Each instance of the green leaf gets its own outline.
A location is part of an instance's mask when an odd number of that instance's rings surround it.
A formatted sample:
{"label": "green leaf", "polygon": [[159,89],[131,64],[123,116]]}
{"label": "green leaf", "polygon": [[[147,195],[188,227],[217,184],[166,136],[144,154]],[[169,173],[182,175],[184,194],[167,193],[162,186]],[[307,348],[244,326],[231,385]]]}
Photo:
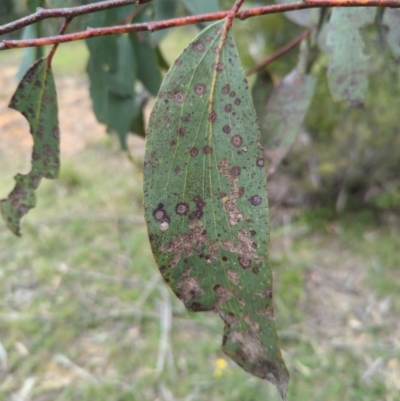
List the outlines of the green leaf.
{"label": "green leaf", "polygon": [[[188,13],[192,15],[196,15],[216,12],[220,10],[218,4],[218,0],[181,0]],[[212,23],[200,23],[197,25],[201,28],[204,28]]]}
{"label": "green leaf", "polygon": [[[155,0],[154,3],[155,10],[154,21],[159,21],[171,19],[177,16],[178,4],[178,0]],[[170,29],[165,29],[158,31],[154,32],[151,36],[155,43],[159,43],[168,33]]]}
{"label": "green leaf", "polygon": [[58,177],[60,164],[59,157],[59,131],[57,97],[53,75],[47,59],[41,59],[32,66],[21,81],[10,103],[9,107],[18,111],[27,119],[30,125],[30,131],[33,137],[34,143],[32,157],[32,168],[29,174],[25,175],[19,174],[15,177],[16,184],[7,199],[0,201],[1,212],[11,231],[16,235],[20,235],[20,223],[23,216],[36,205],[36,198],[35,191],[38,187],[42,178],[54,179]]}
{"label": "green leaf", "polygon": [[386,41],[392,52],[394,56],[397,60],[400,60],[400,10],[390,8],[386,8],[384,12],[383,19],[383,24],[387,26],[388,30],[386,37]]}
{"label": "green leaf", "polygon": [[221,36],[224,20],[207,28],[183,51],[169,71],[162,85],[151,115],[148,130],[144,167],[144,206],[150,241],[154,255],[163,276],[188,309],[194,311],[216,311],[225,323],[222,350],[248,372],[274,383],[284,398],[289,376],[280,353],[273,313],[272,290],[272,278],[268,255],[269,247],[269,220],[263,155],[259,143],[260,131],[246,78],[242,69],[236,46],[231,35],[223,42]]}
{"label": "green leaf", "polygon": [[[17,76],[18,80],[21,80],[33,63],[44,56],[43,47],[33,47],[24,49],[23,58],[18,73],[17,71]],[[36,23],[38,24],[29,25],[23,29],[22,39],[33,39],[41,36],[41,23]]]}
{"label": "green leaf", "polygon": [[162,80],[161,74],[158,68],[157,56],[154,49],[151,44],[150,39],[150,35],[147,33],[139,32],[130,34],[130,38],[132,43],[134,54],[137,61],[137,76],[151,94],[156,96],[159,90]]}
{"label": "green leaf", "polygon": [[264,147],[264,152],[269,160],[267,174],[270,175],[274,172],[285,156],[296,139],[314,94],[316,85],[316,81],[313,76],[302,74],[297,67],[284,78],[271,94],[265,109],[265,117],[262,121],[262,138],[261,142]]}
{"label": "green leaf", "polygon": [[353,106],[360,107],[364,105],[364,100],[368,85],[368,59],[364,54],[364,43],[359,31],[362,27],[373,23],[376,10],[371,8],[361,8],[352,7],[348,8],[336,8],[332,10],[332,14],[328,25],[327,42],[327,47],[330,58],[328,69],[328,82],[330,91],[334,101],[340,101],[344,100]]}
{"label": "green leaf", "polygon": [[257,116],[260,124],[264,121],[266,105],[268,100],[274,87],[271,75],[267,70],[264,69],[257,72],[256,79],[253,86],[252,91],[252,97]]}

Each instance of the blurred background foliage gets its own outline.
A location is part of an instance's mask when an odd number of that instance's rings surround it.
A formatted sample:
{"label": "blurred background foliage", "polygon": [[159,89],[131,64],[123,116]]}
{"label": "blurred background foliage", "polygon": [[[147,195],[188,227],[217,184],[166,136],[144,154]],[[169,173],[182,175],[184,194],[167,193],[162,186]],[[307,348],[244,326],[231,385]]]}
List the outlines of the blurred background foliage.
{"label": "blurred background foliage", "polygon": [[[298,194],[297,199],[303,203],[331,208],[337,211],[367,206],[375,210],[400,211],[400,184],[398,178],[400,163],[400,140],[396,104],[399,94],[399,65],[388,49],[384,39],[385,27],[380,24],[362,30],[370,66],[369,87],[365,105],[362,109],[351,108],[346,103],[334,103],[330,95],[326,77],[326,69],[329,59],[323,46],[316,46],[310,69],[311,74],[317,79],[316,91],[297,141],[275,174],[289,176]],[[145,136],[145,122],[143,118],[143,111],[151,97],[156,95],[161,79],[172,59],[160,46],[167,32],[161,31],[152,34],[142,33],[128,35],[131,40],[125,41],[112,36],[89,40],[90,57],[87,70],[91,81],[91,92],[94,108],[98,121],[107,125],[110,132],[117,132],[122,146],[126,149],[126,134],[130,131]],[[244,68],[250,68],[303,32],[305,28],[290,20],[284,15],[276,14],[236,23],[233,31],[239,48]],[[218,1],[155,0],[139,13],[134,5],[77,18],[70,30],[83,29],[87,26],[103,26],[126,22],[140,22],[215,10]],[[0,5],[0,15],[3,21],[8,21],[27,13],[27,5],[34,8],[38,5],[57,7],[87,4],[87,0],[71,0],[67,2],[55,0],[3,0]],[[276,84],[297,65],[298,56],[298,46],[266,67]],[[54,34],[58,30],[59,22],[45,21],[41,33]],[[251,0],[244,3],[247,7],[272,3],[268,1]],[[231,6],[232,0],[219,0],[220,9],[227,9]],[[175,38],[194,29],[186,27],[179,30]],[[126,50],[133,46],[132,58],[126,57]],[[33,52],[30,58],[39,57],[41,53]],[[22,71],[28,68],[29,61],[25,61]],[[117,119],[113,110],[120,110]],[[318,17],[314,9],[312,18]],[[318,35],[324,37],[323,28]],[[179,40],[183,47],[186,40]],[[120,83],[125,81],[122,92]]]}

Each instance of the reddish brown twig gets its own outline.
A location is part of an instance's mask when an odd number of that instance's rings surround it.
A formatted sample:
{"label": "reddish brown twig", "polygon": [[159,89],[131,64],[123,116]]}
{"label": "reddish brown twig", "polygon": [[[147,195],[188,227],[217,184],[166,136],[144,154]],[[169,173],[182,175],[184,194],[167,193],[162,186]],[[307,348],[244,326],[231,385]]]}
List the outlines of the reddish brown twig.
{"label": "reddish brown twig", "polygon": [[[227,17],[230,11],[223,11],[214,13],[178,18],[162,21],[157,21],[153,22],[93,29],[89,27],[86,31],[44,38],[23,40],[5,40],[0,43],[0,50],[48,45],[73,41],[100,36],[133,32],[138,31],[155,31],[175,27],[219,20]],[[236,18],[243,20],[248,18],[257,16],[312,8],[339,7],[383,7],[400,8],[400,0],[307,0],[294,3],[286,4],[279,4],[253,8],[238,12]],[[150,0],[130,0],[133,2],[146,2]],[[49,12],[45,18],[47,18],[64,15],[50,15]]]}
{"label": "reddish brown twig", "polygon": [[312,29],[308,29],[293,39],[285,45],[272,54],[267,56],[266,58],[256,65],[251,68],[246,72],[246,76],[252,75],[254,73],[260,70],[270,63],[277,59],[285,53],[293,48],[310,35]]}
{"label": "reddish brown twig", "polygon": [[0,35],[14,31],[45,19],[54,18],[73,18],[90,13],[109,9],[131,4],[145,4],[153,0],[108,0],[92,4],[82,6],[67,8],[62,8],[46,9],[39,7],[35,13],[10,23],[0,26]]}

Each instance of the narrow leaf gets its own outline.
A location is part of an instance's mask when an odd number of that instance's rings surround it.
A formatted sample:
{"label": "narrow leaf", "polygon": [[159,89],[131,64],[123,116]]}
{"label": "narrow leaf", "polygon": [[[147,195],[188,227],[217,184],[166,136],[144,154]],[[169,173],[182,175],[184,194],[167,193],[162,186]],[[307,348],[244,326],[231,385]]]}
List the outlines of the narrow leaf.
{"label": "narrow leaf", "polygon": [[400,10],[398,9],[386,8],[384,12],[383,19],[383,24],[387,26],[388,30],[386,37],[386,41],[392,52],[395,58],[400,61]]}
{"label": "narrow leaf", "polygon": [[284,78],[271,94],[265,109],[265,117],[262,121],[262,138],[261,142],[265,150],[265,154],[269,160],[267,174],[270,175],[274,172],[285,156],[294,142],[300,129],[312,99],[316,86],[315,78],[309,75],[304,75],[296,68]]}
{"label": "narrow leaf", "polygon": [[183,51],[169,71],[156,100],[149,123],[144,166],[144,197],[145,213],[151,246],[162,275],[190,311],[216,311],[225,323],[222,350],[248,372],[274,383],[284,398],[289,377],[279,349],[273,313],[271,270],[268,257],[269,222],[263,154],[259,145],[260,131],[250,93],[233,38],[229,33],[225,42],[221,37],[223,20],[207,28]]}
{"label": "narrow leaf", "polygon": [[264,69],[257,72],[257,76],[252,89],[252,97],[257,116],[261,125],[265,115],[266,104],[274,88],[272,78],[269,72]]}
{"label": "narrow leaf", "polygon": [[337,8],[333,9],[328,28],[327,39],[327,47],[330,58],[328,69],[328,84],[334,101],[340,101],[344,100],[353,106],[360,107],[364,105],[364,100],[368,85],[368,59],[364,54],[364,43],[360,34],[359,29],[369,24],[373,23],[376,10],[369,8],[359,8],[351,7],[349,8]]}
{"label": "narrow leaf", "polygon": [[60,164],[59,157],[59,131],[57,97],[53,75],[46,59],[41,59],[32,66],[22,79],[10,103],[9,107],[19,111],[28,121],[30,125],[30,131],[33,137],[34,143],[32,157],[32,168],[29,174],[25,175],[19,174],[15,177],[16,184],[7,199],[0,201],[1,212],[8,226],[13,233],[20,236],[20,221],[27,212],[36,205],[36,198],[35,191],[38,187],[42,178],[54,179],[58,177]]}

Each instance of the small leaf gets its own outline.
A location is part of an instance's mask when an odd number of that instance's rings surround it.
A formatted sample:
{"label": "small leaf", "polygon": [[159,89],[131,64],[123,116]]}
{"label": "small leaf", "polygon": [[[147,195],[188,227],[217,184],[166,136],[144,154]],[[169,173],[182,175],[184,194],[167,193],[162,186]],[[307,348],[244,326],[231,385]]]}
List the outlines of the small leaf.
{"label": "small leaf", "polygon": [[16,184],[7,199],[0,201],[1,212],[11,231],[16,235],[20,235],[20,221],[27,212],[36,205],[36,198],[35,191],[38,187],[42,178],[54,179],[58,177],[60,164],[59,157],[59,131],[57,97],[53,75],[46,59],[41,59],[32,66],[22,79],[10,103],[9,107],[18,111],[27,119],[30,125],[30,131],[33,137],[34,143],[32,157],[32,168],[29,174],[25,175],[19,174],[15,177]]}
{"label": "small leaf", "polygon": [[312,99],[316,85],[315,78],[309,75],[304,75],[296,68],[284,78],[274,90],[269,98],[265,111],[265,117],[262,121],[261,125],[262,129],[262,138],[261,142],[265,150],[264,152],[269,160],[267,174],[270,175],[274,172],[285,156],[294,142],[300,129]]}
{"label": "small leaf", "polygon": [[247,82],[242,69],[236,46],[230,33],[224,41],[221,37],[224,20],[208,27],[187,47],[174,63],[163,82],[151,115],[148,130],[144,167],[144,197],[145,213],[151,246],[162,275],[190,311],[216,311],[225,323],[222,350],[248,372],[274,383],[284,398],[289,378],[279,348],[273,312],[271,271],[268,257],[269,225],[263,154],[259,144],[260,131]]}
{"label": "small leaf", "polygon": [[371,8],[361,8],[351,7],[349,8],[336,8],[332,10],[332,14],[328,25],[327,42],[327,47],[330,58],[328,69],[328,82],[330,91],[334,101],[339,101],[346,100],[350,105],[358,107],[363,106],[364,100],[368,85],[368,59],[364,54],[364,44],[359,31],[363,27],[369,24],[373,23],[376,10]]}
{"label": "small leaf", "polygon": [[274,87],[271,75],[267,70],[264,69],[257,72],[257,76],[252,89],[252,97],[258,119],[260,124],[261,124],[264,119],[265,115],[265,110],[268,99],[269,98]]}
{"label": "small leaf", "polygon": [[400,61],[400,9],[385,8],[383,19],[383,24],[388,27],[388,31],[386,37],[386,41],[392,52],[395,58]]}

